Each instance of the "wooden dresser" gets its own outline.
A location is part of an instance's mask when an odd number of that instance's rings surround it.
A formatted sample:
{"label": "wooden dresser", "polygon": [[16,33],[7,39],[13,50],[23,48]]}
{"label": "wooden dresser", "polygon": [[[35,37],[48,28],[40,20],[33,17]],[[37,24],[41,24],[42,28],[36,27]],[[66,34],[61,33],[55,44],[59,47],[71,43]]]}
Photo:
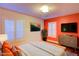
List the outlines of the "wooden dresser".
{"label": "wooden dresser", "polygon": [[70,47],[74,48],[78,48],[79,50],[79,41],[78,37],[71,35],[65,35],[67,34],[59,36],[58,41],[59,39],[59,44]]}

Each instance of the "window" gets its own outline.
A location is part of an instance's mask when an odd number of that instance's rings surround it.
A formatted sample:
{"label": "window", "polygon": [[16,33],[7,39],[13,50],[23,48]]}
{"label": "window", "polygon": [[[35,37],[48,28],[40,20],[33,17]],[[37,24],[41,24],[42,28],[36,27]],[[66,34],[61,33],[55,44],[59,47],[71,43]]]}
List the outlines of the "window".
{"label": "window", "polygon": [[56,22],[51,22],[49,23],[48,24],[48,36],[56,38]]}
{"label": "window", "polygon": [[24,34],[24,25],[23,20],[16,20],[18,21],[10,20],[5,20],[5,32],[8,36],[8,40],[12,41],[12,40],[16,39],[20,39],[23,38]]}
{"label": "window", "polygon": [[5,33],[7,34],[8,38],[8,40],[13,40],[14,38],[14,21],[12,20],[5,20]]}
{"label": "window", "polygon": [[16,20],[16,38],[19,39],[23,38],[24,34],[23,36],[24,32],[24,24],[22,20],[18,20],[17,22]]}

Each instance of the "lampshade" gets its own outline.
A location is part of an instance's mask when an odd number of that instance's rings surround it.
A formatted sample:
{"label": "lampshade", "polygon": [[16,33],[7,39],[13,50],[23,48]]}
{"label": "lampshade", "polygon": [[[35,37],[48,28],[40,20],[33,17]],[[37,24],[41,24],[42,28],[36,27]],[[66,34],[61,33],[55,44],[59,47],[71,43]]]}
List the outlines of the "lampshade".
{"label": "lampshade", "polygon": [[0,34],[0,42],[6,41],[7,39],[7,34]]}

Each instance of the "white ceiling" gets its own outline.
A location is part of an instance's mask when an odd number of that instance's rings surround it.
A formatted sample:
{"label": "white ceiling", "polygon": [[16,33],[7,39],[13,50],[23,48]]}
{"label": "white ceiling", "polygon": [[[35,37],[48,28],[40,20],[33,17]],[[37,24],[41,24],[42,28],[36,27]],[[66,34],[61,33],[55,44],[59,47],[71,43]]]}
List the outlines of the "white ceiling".
{"label": "white ceiling", "polygon": [[[39,18],[45,19],[50,18],[52,18],[65,15],[76,13],[79,13],[79,3],[47,3],[49,4],[45,3],[0,3],[0,7],[12,10],[18,12],[30,15],[35,16]],[[40,9],[42,5],[48,5],[50,9],[51,10],[47,13],[42,13],[40,10]]]}

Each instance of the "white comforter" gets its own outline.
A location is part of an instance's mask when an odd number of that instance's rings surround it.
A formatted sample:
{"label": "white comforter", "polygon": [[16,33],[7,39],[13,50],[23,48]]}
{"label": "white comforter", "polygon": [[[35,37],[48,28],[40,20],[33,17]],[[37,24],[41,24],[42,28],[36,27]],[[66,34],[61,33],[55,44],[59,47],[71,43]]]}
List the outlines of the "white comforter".
{"label": "white comforter", "polygon": [[30,44],[23,44],[25,45],[21,45],[20,47],[22,51],[23,51],[26,56],[52,56],[52,55],[38,48],[33,46]]}
{"label": "white comforter", "polygon": [[35,42],[36,41],[32,42],[34,41],[30,42],[26,44],[21,45],[19,46],[23,52],[26,56],[60,56],[65,55],[65,47],[63,47],[53,44],[42,41],[42,42],[37,41]]}
{"label": "white comforter", "polygon": [[56,56],[65,55],[65,47],[64,47],[54,44],[43,41],[41,42],[35,41],[37,42],[30,42],[31,44],[37,47],[46,51],[51,54]]}

